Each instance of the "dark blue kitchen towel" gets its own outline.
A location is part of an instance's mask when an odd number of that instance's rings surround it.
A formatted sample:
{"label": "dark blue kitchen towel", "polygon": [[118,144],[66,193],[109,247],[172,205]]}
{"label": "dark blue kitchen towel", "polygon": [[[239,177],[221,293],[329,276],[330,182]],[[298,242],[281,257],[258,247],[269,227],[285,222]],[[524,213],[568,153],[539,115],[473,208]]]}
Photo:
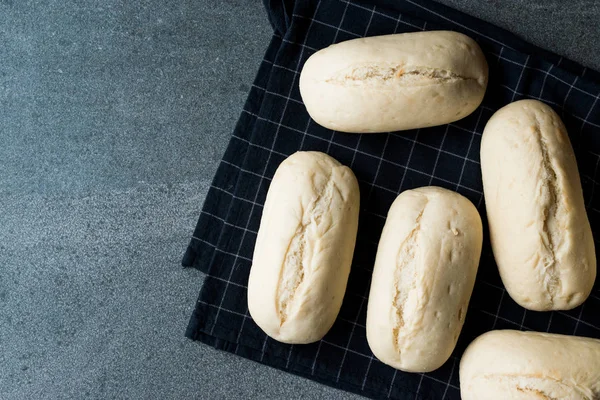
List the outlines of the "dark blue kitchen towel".
{"label": "dark blue kitchen towel", "polygon": [[[207,275],[186,333],[188,337],[259,362],[333,386],[375,398],[416,399],[459,399],[458,362],[467,344],[478,335],[489,330],[507,328],[555,332],[600,338],[600,289],[598,284],[585,304],[571,311],[546,313],[526,311],[509,298],[499,277],[486,234],[479,272],[464,328],[452,357],[441,369],[428,374],[407,374],[384,365],[373,357],[365,338],[366,302],[377,243],[390,204],[401,191],[425,185],[437,185],[457,191],[472,200],[485,220],[479,156],[481,134],[486,122],[497,109],[513,101],[525,98],[539,99],[552,106],[562,117],[568,129],[578,160],[588,214],[596,239],[600,233],[600,194],[594,193],[599,182],[600,143],[600,74],[563,58],[532,46],[506,31],[429,0],[352,0],[265,0],[274,34],[234,132],[204,203],[197,226],[183,260],[183,265],[200,269]],[[246,288],[253,250],[266,193],[275,170],[282,160],[297,150],[316,150],[326,152],[354,170],[361,188],[361,213],[356,249],[344,303],[335,325],[322,341],[308,345],[285,345],[268,338],[252,321],[247,311]],[[484,102],[470,117],[448,125],[399,133],[355,135],[331,131],[311,122],[299,95],[298,78],[303,64],[312,53],[333,43],[364,36],[437,29],[461,31],[477,40],[486,55],[490,68],[490,81]]]}

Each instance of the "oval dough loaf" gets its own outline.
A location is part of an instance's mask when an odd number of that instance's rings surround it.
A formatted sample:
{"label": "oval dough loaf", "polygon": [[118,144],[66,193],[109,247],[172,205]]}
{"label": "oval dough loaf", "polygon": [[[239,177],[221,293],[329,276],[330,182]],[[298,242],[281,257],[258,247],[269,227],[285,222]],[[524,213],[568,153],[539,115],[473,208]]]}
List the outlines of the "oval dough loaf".
{"label": "oval dough loaf", "polygon": [[278,168],[269,188],[258,233],[248,285],[248,307],[253,320],[269,336],[281,342],[298,344],[314,342],[321,339],[333,325],[342,304],[350,269],[356,239],[360,196],[358,184],[352,171],[324,153],[314,152],[298,152],[285,159]]}
{"label": "oval dough loaf", "polygon": [[391,206],[379,243],[369,296],[367,316],[367,340],[375,356],[384,363],[400,370],[411,372],[427,372],[439,368],[451,355],[463,325],[476,275],[482,246],[482,221],[474,205],[466,198],[452,191],[435,187],[425,187],[401,193]]}
{"label": "oval dough loaf", "polygon": [[503,400],[507,399],[524,400],[546,399],[593,400],[600,399],[600,340],[588,338],[535,332],[524,332],[509,330],[499,330],[485,333],[472,342],[463,355],[460,365],[460,386],[462,400]]}
{"label": "oval dough loaf", "polygon": [[557,114],[548,106],[536,100],[522,100],[507,105],[495,113],[485,127],[481,145],[481,166],[491,243],[502,280],[510,296],[520,305],[528,309],[540,311],[571,309],[583,303],[590,293],[596,276],[596,257],[591,229],[587,218],[576,160],[565,127]]}
{"label": "oval dough loaf", "polygon": [[318,124],[337,131],[359,133],[394,131],[428,127],[450,123],[471,114],[480,104],[484,96],[488,79],[488,66],[482,51],[476,42],[467,36],[453,31],[428,31],[371,37],[355,39],[332,45],[315,53],[306,61],[300,76],[300,90],[303,101],[310,115]]}

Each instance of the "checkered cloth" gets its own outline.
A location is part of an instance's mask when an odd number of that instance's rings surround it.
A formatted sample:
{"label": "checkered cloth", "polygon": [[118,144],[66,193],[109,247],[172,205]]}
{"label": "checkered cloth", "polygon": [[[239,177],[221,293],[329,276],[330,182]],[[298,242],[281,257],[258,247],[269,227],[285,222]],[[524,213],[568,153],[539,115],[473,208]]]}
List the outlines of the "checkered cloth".
{"label": "checkered cloth", "polygon": [[[190,338],[262,363],[373,398],[459,399],[458,362],[467,344],[477,336],[489,330],[506,328],[543,331],[600,338],[600,284],[596,286],[586,304],[571,311],[545,313],[524,311],[507,294],[499,277],[486,234],[479,272],[463,331],[453,355],[445,365],[431,374],[411,374],[397,371],[374,358],[365,338],[365,316],[370,279],[378,241],[390,204],[401,191],[426,185],[437,185],[457,191],[473,201],[485,219],[479,157],[481,134],[486,122],[497,109],[513,101],[525,98],[539,99],[552,106],[562,117],[568,129],[578,160],[588,213],[596,238],[600,232],[600,194],[596,194],[600,159],[600,74],[527,44],[505,31],[428,0],[345,1],[341,0],[266,0],[275,32],[225,154],[206,198],[197,227],[183,260],[183,265],[198,268],[207,275],[186,334]],[[247,310],[246,288],[254,245],[267,190],[276,168],[288,156],[298,150],[315,150],[327,153],[353,169],[360,183],[361,211],[356,249],[343,306],[335,325],[322,341],[308,345],[286,345],[270,339],[254,323]],[[422,30],[448,29],[463,32],[479,42],[490,64],[490,81],[484,102],[471,116],[452,124],[407,132],[357,135],[330,131],[311,121],[303,105],[298,88],[299,73],[306,59],[316,51],[334,43],[359,37]]]}

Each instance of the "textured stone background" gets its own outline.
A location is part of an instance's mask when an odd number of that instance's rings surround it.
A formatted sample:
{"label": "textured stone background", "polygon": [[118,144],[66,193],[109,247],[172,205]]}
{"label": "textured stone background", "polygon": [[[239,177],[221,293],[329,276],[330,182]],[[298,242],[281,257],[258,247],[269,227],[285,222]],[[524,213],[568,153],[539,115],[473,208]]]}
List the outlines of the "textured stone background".
{"label": "textured stone background", "polygon": [[[0,399],[61,398],[323,398],[360,398],[194,343],[182,336],[204,277],[199,272],[178,267],[211,180],[257,70],[271,33],[261,1],[160,0],[34,1],[0,0],[0,366]],[[596,1],[444,0],[445,3],[505,27],[532,42],[600,70],[600,7]]]}

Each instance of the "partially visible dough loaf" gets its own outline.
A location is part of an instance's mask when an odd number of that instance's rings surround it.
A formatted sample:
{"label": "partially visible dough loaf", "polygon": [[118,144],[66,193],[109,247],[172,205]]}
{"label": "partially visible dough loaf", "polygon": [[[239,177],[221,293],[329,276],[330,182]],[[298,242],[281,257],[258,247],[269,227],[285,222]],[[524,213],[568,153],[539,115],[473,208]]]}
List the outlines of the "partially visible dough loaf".
{"label": "partially visible dough loaf", "polygon": [[367,337],[369,345],[375,356],[384,363],[398,369],[411,372],[427,372],[438,368],[448,359],[454,348],[463,325],[474,284],[482,247],[482,223],[477,210],[469,200],[455,192],[435,187],[426,187],[403,192],[393,203],[389,212],[378,247],[368,304],[367,319]]}
{"label": "partially visible dough loaf", "polygon": [[522,100],[507,105],[495,113],[485,127],[481,145],[481,161],[483,184],[493,252],[504,284],[511,297],[524,308],[540,311],[571,309],[583,303],[590,293],[596,277],[596,257],[591,229],[587,217],[576,160],[565,127],[557,114],[548,106],[536,100]]}
{"label": "partially visible dough loaf", "polygon": [[460,365],[460,382],[461,396],[463,400],[504,400],[508,399],[523,400],[556,400],[560,399],[579,400],[600,400],[600,340],[581,337],[532,332],[524,332],[509,330],[500,330],[485,333],[472,342],[463,355]]}
{"label": "partially visible dough loaf", "polygon": [[466,35],[450,31],[427,31],[353,39],[330,46],[315,53],[306,61],[300,76],[300,90],[303,101],[311,117],[320,125],[338,131],[360,133],[394,131],[428,127],[453,122],[471,114],[483,100],[488,80],[488,67],[485,57],[477,43]]}
{"label": "partially visible dough loaf", "polygon": [[268,191],[254,252],[248,287],[248,307],[253,320],[269,336],[281,342],[298,344],[319,341],[333,325],[341,306],[349,274],[357,232],[359,205],[359,187],[353,172],[328,155],[318,152],[297,152],[283,161],[277,170]]}

